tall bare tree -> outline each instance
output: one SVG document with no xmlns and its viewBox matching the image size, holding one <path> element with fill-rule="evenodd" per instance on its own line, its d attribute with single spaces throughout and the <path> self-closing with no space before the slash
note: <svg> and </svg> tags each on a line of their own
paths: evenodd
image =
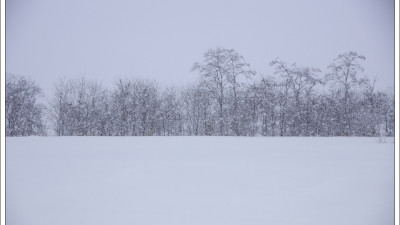
<svg viewBox="0 0 400 225">
<path fill-rule="evenodd" d="M 351 107 L 356 105 L 352 103 L 353 97 L 353 90 L 358 86 L 365 83 L 368 80 L 365 78 L 360 78 L 359 73 L 364 71 L 363 67 L 360 66 L 360 61 L 366 60 L 364 56 L 358 54 L 357 52 L 350 51 L 346 53 L 340 54 L 328 68 L 329 72 L 325 76 L 326 80 L 332 84 L 338 86 L 338 92 L 341 93 L 341 100 L 340 107 L 341 115 L 340 122 L 341 120 L 340 128 L 341 126 L 340 135 L 346 136 L 351 135 L 352 125 L 352 115 L 355 110 Z"/>
<path fill-rule="evenodd" d="M 232 96 L 232 110 L 235 117 L 232 121 L 233 127 L 233 132 L 235 135 L 239 135 L 239 131 L 237 123 L 238 111 L 240 81 L 240 77 L 248 78 L 255 73 L 249 69 L 249 64 L 244 60 L 243 56 L 239 55 L 235 50 L 231 49 L 216 48 L 208 50 L 204 55 L 203 62 L 194 64 L 191 71 L 198 71 L 216 100 L 217 104 L 219 135 L 229 135 L 229 129 L 228 125 L 229 121 L 228 115 L 229 109 L 227 106 L 228 100 L 228 91 L 231 90 Z"/>
</svg>

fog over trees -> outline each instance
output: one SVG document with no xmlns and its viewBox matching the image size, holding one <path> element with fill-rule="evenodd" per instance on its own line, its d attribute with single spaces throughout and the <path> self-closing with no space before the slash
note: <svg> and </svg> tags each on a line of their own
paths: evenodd
<svg viewBox="0 0 400 225">
<path fill-rule="evenodd" d="M 355 52 L 348 52 L 340 55 L 324 70 L 287 62 L 278 58 L 269 63 L 275 73 L 258 80 L 254 79 L 256 74 L 242 55 L 231 49 L 216 48 L 208 50 L 204 55 L 202 61 L 194 63 L 192 70 L 198 74 L 198 81 L 182 87 L 160 88 L 156 82 L 133 77 L 116 79 L 111 88 L 105 88 L 101 83 L 80 78 L 56 82 L 53 96 L 47 96 L 47 104 L 38 104 L 42 91 L 35 82 L 22 76 L 6 74 L 6 136 L 48 135 L 71 136 L 175 136 L 183 135 L 196 136 L 394 136 L 394 94 L 375 90 L 375 80 L 370 80 L 365 76 L 362 65 L 367 58 Z"/>
</svg>

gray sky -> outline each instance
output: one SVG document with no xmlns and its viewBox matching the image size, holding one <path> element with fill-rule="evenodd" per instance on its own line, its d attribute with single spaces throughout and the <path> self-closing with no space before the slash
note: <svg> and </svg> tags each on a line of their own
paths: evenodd
<svg viewBox="0 0 400 225">
<path fill-rule="evenodd" d="M 61 77 L 75 77 L 82 76 L 103 81 L 105 85 L 112 84 L 116 77 L 125 76 L 147 77 L 155 80 L 162 84 L 184 84 L 195 80 L 199 76 L 194 72 L 189 72 L 193 63 L 202 60 L 203 53 L 208 49 L 216 47 L 233 48 L 244 56 L 254 70 L 264 75 L 273 73 L 268 63 L 276 57 L 302 65 L 319 67 L 323 72 L 338 54 L 352 50 L 366 56 L 367 60 L 363 63 L 366 75 L 378 77 L 377 88 L 384 89 L 394 86 L 394 0 L 295 0 L 291 1 L 279 0 L 244 0 L 240 1 L 214 0 L 189 1 L 181 0 L 145 0 L 141 1 L 117 0 L 110 1 L 86 0 L 6 0 L 6 68 L 7 72 L 28 76 L 35 80 L 45 91 L 47 96 L 51 93 L 54 83 Z"/>
</svg>

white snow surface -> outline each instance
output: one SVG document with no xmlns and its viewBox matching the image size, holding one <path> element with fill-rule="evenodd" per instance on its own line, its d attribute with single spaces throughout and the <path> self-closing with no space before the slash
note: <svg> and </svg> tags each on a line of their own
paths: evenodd
<svg viewBox="0 0 400 225">
<path fill-rule="evenodd" d="M 313 138 L 249 137 L 21 137 L 6 139 L 6 225 L 13 225 L 108 225 L 112 224 L 125 225 L 271 225 L 377 225 L 392 225 L 394 221 L 394 142 L 378 143 L 377 138 Z"/>
</svg>

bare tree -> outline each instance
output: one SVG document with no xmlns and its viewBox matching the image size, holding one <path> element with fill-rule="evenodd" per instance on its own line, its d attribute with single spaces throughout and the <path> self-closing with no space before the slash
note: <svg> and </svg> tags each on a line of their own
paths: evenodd
<svg viewBox="0 0 400 225">
<path fill-rule="evenodd" d="M 158 133 L 159 135 L 168 136 L 174 136 L 181 135 L 183 131 L 182 119 L 182 115 L 181 102 L 177 95 L 175 88 L 167 88 L 162 92 L 160 102 L 160 111 L 159 126 L 160 130 Z"/>
<path fill-rule="evenodd" d="M 65 81 L 61 80 L 55 87 L 54 97 L 51 102 L 51 117 L 55 133 L 60 136 L 67 135 L 89 136 L 110 135 L 108 123 L 110 115 L 108 111 L 109 107 L 108 94 L 107 90 L 103 88 L 99 82 L 89 81 L 83 78 Z"/>
<path fill-rule="evenodd" d="M 317 78 L 317 74 L 321 71 L 319 69 L 308 67 L 300 67 L 295 64 L 289 65 L 282 61 L 278 59 L 271 61 L 270 65 L 275 67 L 275 72 L 273 73 L 280 75 L 283 80 L 281 84 L 284 88 L 285 103 L 286 102 L 291 99 L 288 99 L 289 91 L 292 93 L 291 98 L 294 99 L 294 104 L 289 104 L 288 111 L 284 112 L 286 121 L 288 119 L 287 114 L 291 115 L 290 116 L 292 129 L 291 130 L 291 135 L 309 135 L 309 129 L 311 121 L 310 115 L 311 105 L 311 95 L 315 86 L 322 83 L 321 79 Z"/>
<path fill-rule="evenodd" d="M 185 131 L 187 135 L 203 136 L 204 135 L 210 136 L 211 135 L 217 135 L 215 131 L 215 121 L 216 119 L 212 111 L 212 99 L 211 94 L 204 81 L 200 83 L 186 87 L 182 91 L 181 97 Z"/>
<path fill-rule="evenodd" d="M 20 136 L 41 135 L 45 135 L 45 127 L 42 119 L 44 112 L 44 106 L 38 103 L 38 100 L 41 95 L 41 89 L 33 81 L 22 76 L 7 74 L 6 79 L 5 113 L 6 136 Z"/>
<path fill-rule="evenodd" d="M 232 111 L 236 118 L 232 120 L 233 128 L 235 135 L 239 135 L 239 131 L 237 123 L 238 111 L 239 93 L 240 83 L 239 78 L 243 76 L 243 77 L 247 78 L 255 73 L 249 69 L 249 64 L 244 61 L 244 58 L 232 49 L 217 48 L 208 50 L 204 55 L 203 63 L 195 63 L 191 71 L 198 71 L 213 95 L 217 103 L 219 135 L 225 135 L 229 134 L 227 125 L 229 121 L 227 117 L 228 113 L 227 103 L 228 99 L 227 94 L 228 90 L 226 89 L 230 88 L 232 93 Z"/>
<path fill-rule="evenodd" d="M 340 120 L 341 122 L 341 126 L 340 135 L 344 135 L 346 136 L 351 135 L 352 125 L 352 115 L 354 111 L 352 108 L 355 104 L 352 103 L 353 97 L 353 89 L 358 86 L 365 83 L 367 79 L 358 77 L 358 74 L 364 70 L 359 63 L 362 60 L 366 60 L 364 56 L 360 55 L 356 52 L 350 51 L 350 52 L 341 54 L 336 58 L 335 58 L 333 63 L 328 67 L 329 71 L 325 77 L 327 81 L 339 86 L 339 90 L 342 94 L 340 106 L 341 116 Z"/>
<path fill-rule="evenodd" d="M 137 79 L 119 79 L 117 82 L 112 94 L 112 111 L 114 116 L 113 120 L 115 124 L 115 135 L 119 135 L 123 136 L 127 135 L 132 136 L 139 136 L 137 135 L 146 136 L 156 135 L 160 132 L 159 125 L 159 112 L 160 104 L 158 88 L 155 82 Z"/>
</svg>

